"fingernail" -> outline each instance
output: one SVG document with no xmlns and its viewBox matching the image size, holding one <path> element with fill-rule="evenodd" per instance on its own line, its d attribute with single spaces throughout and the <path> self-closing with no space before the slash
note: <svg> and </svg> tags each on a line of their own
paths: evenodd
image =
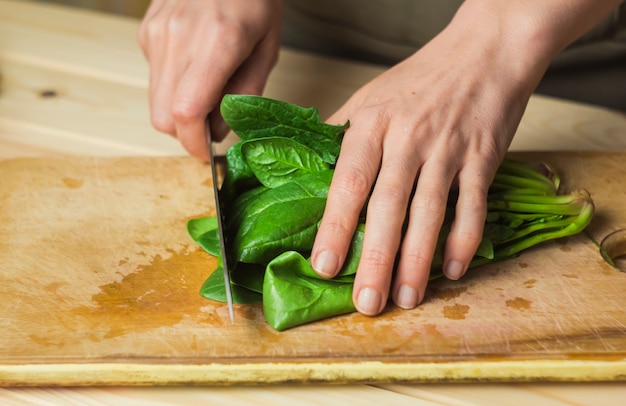
<svg viewBox="0 0 626 406">
<path fill-rule="evenodd" d="M 358 311 L 366 315 L 375 315 L 379 313 L 381 302 L 381 296 L 378 291 L 371 288 L 362 288 L 358 295 L 357 302 Z"/>
<path fill-rule="evenodd" d="M 444 271 L 446 277 L 452 280 L 456 280 L 460 279 L 463 275 L 465 271 L 465 267 L 462 263 L 452 260 L 448 262 Z"/>
<path fill-rule="evenodd" d="M 316 258 L 315 263 L 313 266 L 314 269 L 320 276 L 328 278 L 334 277 L 337 271 L 338 263 L 338 257 L 334 252 L 326 250 L 321 252 Z"/>
<path fill-rule="evenodd" d="M 400 286 L 397 292 L 396 299 L 396 305 L 402 308 L 406 309 L 410 309 L 414 308 L 417 304 L 418 295 L 417 290 L 412 287 L 404 284 Z"/>
</svg>

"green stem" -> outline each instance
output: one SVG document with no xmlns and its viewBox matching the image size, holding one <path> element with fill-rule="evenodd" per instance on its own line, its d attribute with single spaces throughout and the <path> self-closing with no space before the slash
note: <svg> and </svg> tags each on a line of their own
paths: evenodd
<svg viewBox="0 0 626 406">
<path fill-rule="evenodd" d="M 517 187 L 500 183 L 492 183 L 492 184 L 489 190 L 489 196 L 498 196 L 503 194 L 528 195 L 536 196 L 555 195 L 557 192 L 539 188 L 531 187 L 524 188 L 520 187 Z"/>
<path fill-rule="evenodd" d="M 593 216 L 594 210 L 594 206 L 593 202 L 589 200 L 585 200 L 585 202 L 577 216 L 573 217 L 568 225 L 562 228 L 555 230 L 532 235 L 522 240 L 506 246 L 497 248 L 496 251 L 495 259 L 506 258 L 513 256 L 520 252 L 538 244 L 552 239 L 561 238 L 579 233 L 589 224 Z"/>
<path fill-rule="evenodd" d="M 534 165 L 532 164 L 516 161 L 510 158 L 505 158 L 500 165 L 498 172 L 505 174 L 510 174 L 525 178 L 534 179 L 540 182 L 544 182 L 547 181 L 552 184 L 555 189 L 558 189 L 560 183 L 560 179 L 556 173 L 549 166 L 543 162 L 540 162 Z M 540 165 L 540 169 L 533 168 Z"/>
<path fill-rule="evenodd" d="M 507 224 L 513 221 L 527 224 L 533 222 L 540 221 L 557 216 L 560 216 L 550 213 L 516 213 L 504 211 L 488 211 L 487 222 L 498 223 L 503 223 Z"/>
<path fill-rule="evenodd" d="M 505 194 L 501 195 L 496 199 L 489 201 L 487 205 L 488 210 L 493 211 L 497 210 L 527 213 L 544 213 L 564 215 L 577 215 L 591 199 L 587 191 L 580 190 L 567 195 L 547 196 L 528 196 L 512 194 Z"/>
<path fill-rule="evenodd" d="M 528 189 L 536 192 L 535 194 L 556 195 L 556 187 L 548 178 L 542 178 L 538 179 L 533 177 L 525 177 L 517 175 L 502 173 L 497 173 L 494 178 L 494 181 L 492 187 L 496 188 L 500 187 L 510 191 L 515 191 L 516 194 L 520 194 L 519 189 Z"/>
<path fill-rule="evenodd" d="M 531 234 L 546 230 L 553 229 L 561 229 L 569 226 L 572 222 L 571 215 L 562 219 L 554 221 L 541 222 L 532 224 L 526 227 L 518 229 L 511 237 L 505 240 L 500 242 L 500 244 L 506 244 L 510 242 L 518 240 Z"/>
</svg>

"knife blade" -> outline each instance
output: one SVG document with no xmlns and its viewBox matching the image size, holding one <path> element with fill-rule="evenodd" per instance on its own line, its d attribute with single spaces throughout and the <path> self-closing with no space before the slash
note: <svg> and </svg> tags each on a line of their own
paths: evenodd
<svg viewBox="0 0 626 406">
<path fill-rule="evenodd" d="M 223 212 L 221 208 L 222 202 L 220 190 L 217 174 L 214 146 L 214 142 L 210 135 L 210 129 L 208 119 L 206 125 L 206 133 L 208 145 L 210 166 L 211 166 L 212 180 L 215 198 L 215 203 L 220 243 L 222 265 L 224 274 L 224 282 L 228 308 L 231 324 L 234 324 L 234 309 L 229 269 L 229 264 L 226 245 Z"/>
</svg>

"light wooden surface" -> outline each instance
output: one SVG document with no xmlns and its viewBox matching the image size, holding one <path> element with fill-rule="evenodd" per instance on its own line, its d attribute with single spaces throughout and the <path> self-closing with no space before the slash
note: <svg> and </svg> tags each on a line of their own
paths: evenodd
<svg viewBox="0 0 626 406">
<path fill-rule="evenodd" d="M 21 1 L 0 1 L 0 157 L 35 156 L 64 153 L 99 155 L 183 155 L 183 151 L 175 141 L 152 130 L 148 122 L 146 82 L 147 68 L 135 43 L 137 21 L 67 9 L 36 5 Z M 212 388 L 160 388 L 0 389 L 2 404 L 136 404 L 142 400 L 152 404 L 193 404 L 208 401 L 213 404 L 343 404 L 354 398 L 366 404 L 412 401 L 416 404 L 464 405 L 469 404 L 530 404 L 543 405 L 622 404 L 626 394 L 623 383 L 597 383 L 591 384 L 409 385 L 354 386 L 291 386 Z M 531 101 L 512 149 L 544 150 L 565 149 L 626 149 L 626 119 L 622 114 L 535 96 Z M 267 89 L 267 95 L 306 105 L 317 105 L 324 115 L 329 114 L 361 84 L 381 71 L 379 67 L 358 65 L 285 51 Z M 57 97 L 45 97 L 51 89 Z"/>
</svg>

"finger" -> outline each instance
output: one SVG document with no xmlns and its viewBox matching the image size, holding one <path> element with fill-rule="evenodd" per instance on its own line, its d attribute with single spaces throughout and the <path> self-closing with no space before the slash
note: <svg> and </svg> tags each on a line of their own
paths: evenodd
<svg viewBox="0 0 626 406">
<path fill-rule="evenodd" d="M 157 17 L 161 12 L 166 4 L 163 0 L 153 0 L 150 4 L 146 11 L 138 28 L 137 35 L 137 39 L 145 57 L 149 59 L 150 51 L 151 46 L 161 47 L 162 42 L 152 39 L 156 39 L 155 37 L 163 36 L 164 34 L 163 26 Z"/>
<path fill-rule="evenodd" d="M 154 52 L 151 60 L 149 94 L 150 106 L 150 120 L 154 128 L 163 133 L 176 136 L 176 128 L 171 111 L 171 103 L 176 87 L 176 82 L 183 68 L 170 63 L 165 63 L 165 57 Z"/>
<path fill-rule="evenodd" d="M 149 86 L 149 93 L 151 117 L 151 122 L 154 128 L 169 135 L 176 136 L 176 128 L 172 111 L 172 100 L 176 91 L 179 79 L 184 73 L 186 69 L 186 62 L 178 58 L 167 57 L 168 50 L 162 53 L 153 53 L 151 61 L 151 68 Z"/>
<path fill-rule="evenodd" d="M 449 279 L 456 280 L 464 275 L 481 242 L 486 218 L 487 194 L 491 179 L 486 174 L 486 169 L 468 165 L 463 168 L 459 174 L 459 197 L 456 205 L 454 221 L 447 239 L 444 254 L 444 265 L 443 272 Z"/>
<path fill-rule="evenodd" d="M 171 111 L 171 103 L 178 81 L 187 68 L 189 61 L 179 55 L 181 42 L 177 32 L 170 32 L 170 17 L 175 6 L 172 2 L 155 1 L 151 5 L 142 24 L 140 31 L 141 42 L 144 53 L 150 65 L 149 92 L 150 117 L 153 127 L 162 132 L 175 136 L 176 131 Z"/>
<path fill-rule="evenodd" d="M 338 273 L 344 261 L 350 242 L 355 231 L 360 213 L 369 194 L 379 168 L 382 151 L 380 134 L 384 134 L 386 124 L 382 121 L 373 120 L 366 115 L 360 115 L 363 119 L 356 119 L 353 126 L 347 130 L 344 136 L 341 153 L 339 157 L 331 183 L 324 213 L 314 244 L 311 257 L 313 267 L 317 273 L 324 277 L 333 277 Z M 366 139 L 366 134 L 376 134 L 379 138 Z"/>
<path fill-rule="evenodd" d="M 280 38 L 278 30 L 274 30 L 257 45 L 249 56 L 231 77 L 223 91 L 222 97 L 226 94 L 251 94 L 258 95 L 262 94 L 267 82 L 268 77 L 278 60 L 278 52 L 280 44 Z M 229 130 L 220 113 L 217 107 L 210 114 L 211 136 L 219 142 L 228 134 Z"/>
<path fill-rule="evenodd" d="M 225 87 L 230 78 L 251 52 L 251 48 L 243 47 L 239 44 L 224 43 L 216 38 L 208 41 L 207 47 L 193 61 L 181 79 L 173 99 L 172 111 L 178 139 L 186 150 L 192 155 L 204 160 L 208 160 L 206 132 L 206 116 L 218 107 Z M 237 35 L 233 34 L 230 39 L 236 41 Z M 218 37 L 223 39 L 222 34 Z M 246 43 L 243 39 L 241 43 Z"/>
<path fill-rule="evenodd" d="M 433 257 L 437 244 L 439 233 L 445 217 L 448 195 L 456 168 L 446 159 L 429 158 L 422 168 L 418 178 L 416 190 L 411 202 L 408 223 L 402 244 L 393 290 L 393 300 L 400 307 L 409 309 L 414 307 L 422 301 L 430 272 Z"/>
<path fill-rule="evenodd" d="M 376 315 L 383 310 L 387 302 L 392 274 L 401 239 L 403 225 L 406 217 L 408 202 L 415 183 L 419 160 L 415 158 L 417 153 L 413 152 L 406 142 L 402 142 L 401 137 L 393 134 L 387 134 L 387 140 L 394 140 L 385 144 L 385 150 L 380 172 L 368 204 L 365 234 L 361 257 L 355 280 L 353 298 L 358 311 L 367 315 Z"/>
</svg>

